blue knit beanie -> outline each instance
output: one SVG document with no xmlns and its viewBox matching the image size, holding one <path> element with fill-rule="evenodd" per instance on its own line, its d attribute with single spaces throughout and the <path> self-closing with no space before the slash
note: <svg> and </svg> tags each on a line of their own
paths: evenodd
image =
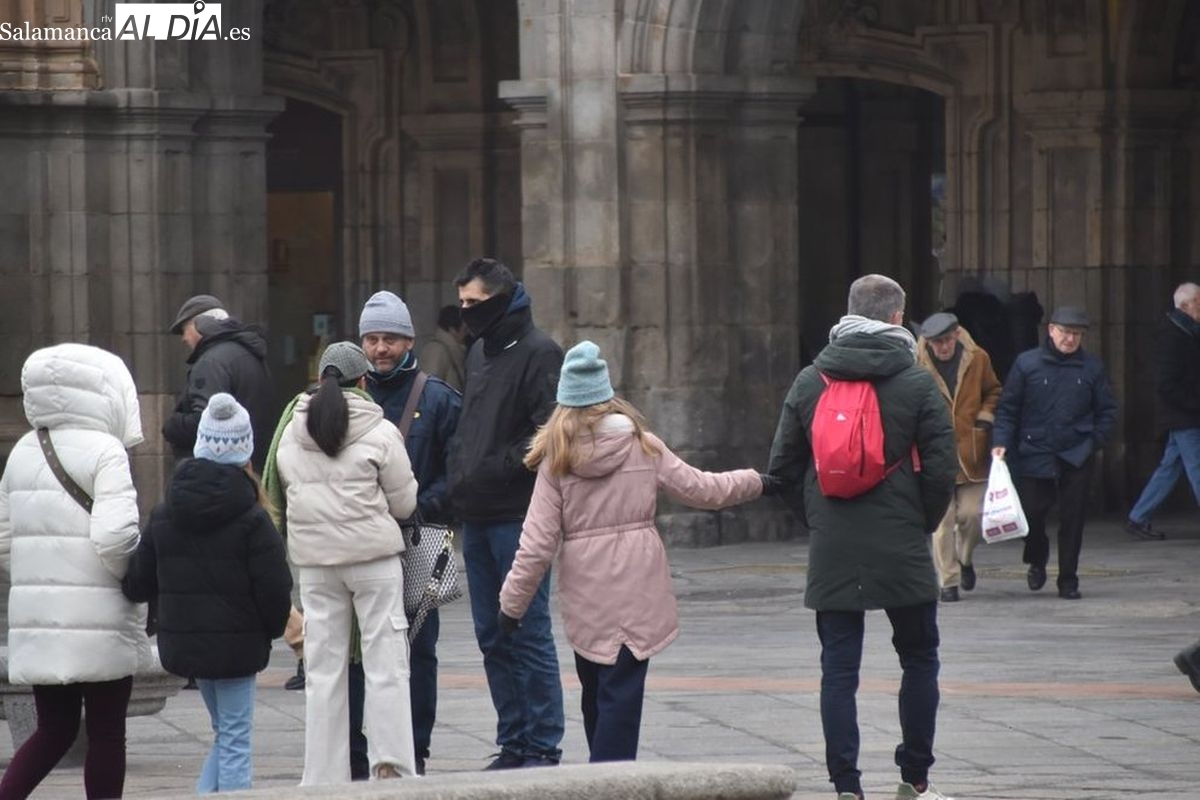
<svg viewBox="0 0 1200 800">
<path fill-rule="evenodd" d="M 365 304 L 360 314 L 359 329 L 360 339 L 371 333 L 390 333 L 413 339 L 416 335 L 409 309 L 402 299 L 390 291 L 379 291 L 372 295 Z"/>
<path fill-rule="evenodd" d="M 599 404 L 612 399 L 614 395 L 606 362 L 601 358 L 598 346 L 592 342 L 586 340 L 574 346 L 566 353 L 557 390 L 557 403 L 562 406 L 573 407 L 585 407 Z"/>
<path fill-rule="evenodd" d="M 212 395 L 202 413 L 193 450 L 194 457 L 229 465 L 242 466 L 250 461 L 254 449 L 253 430 L 248 412 L 230 394 L 221 392 Z"/>
</svg>

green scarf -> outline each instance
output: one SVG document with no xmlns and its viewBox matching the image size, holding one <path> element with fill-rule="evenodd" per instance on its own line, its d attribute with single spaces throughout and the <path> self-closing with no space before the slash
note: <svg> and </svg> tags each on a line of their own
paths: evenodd
<svg viewBox="0 0 1200 800">
<path fill-rule="evenodd" d="M 286 543 L 286 492 L 278 473 L 277 453 L 283 432 L 294 417 L 295 408 L 300 399 L 311 393 L 301 392 L 289 402 L 283 411 L 272 438 L 262 476 L 263 487 L 269 501 L 269 514 Z M 352 615 L 352 622 L 350 648 L 352 662 L 361 662 L 361 635 L 356 616 Z M 342 390 L 353 393 L 371 402 L 376 402 L 367 392 L 355 387 Z"/>
</svg>

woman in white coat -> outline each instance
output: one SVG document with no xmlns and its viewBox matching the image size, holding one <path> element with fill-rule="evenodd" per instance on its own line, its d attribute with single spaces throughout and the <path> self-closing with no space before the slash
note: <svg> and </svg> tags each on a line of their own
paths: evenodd
<svg viewBox="0 0 1200 800">
<path fill-rule="evenodd" d="M 139 541 L 139 516 L 126 449 L 143 441 L 136 387 L 122 359 L 95 346 L 63 344 L 35 351 L 25 362 L 21 376 L 26 417 L 33 429 L 15 444 L 0 482 L 0 567 L 10 574 L 12 586 L 9 597 L 9 682 L 33 685 L 38 728 L 12 758 L 0 784 L 0 800 L 20 800 L 27 797 L 66 753 L 78 733 L 82 706 L 86 706 L 87 752 L 83 779 L 88 799 L 121 797 L 125 772 L 125 721 L 134 673 L 152 658 L 139 607 L 125 599 L 119 585 Z M 55 474 L 39 442 L 38 429 L 46 429 L 55 455 L 68 476 L 86 496 L 76 500 Z"/>
<path fill-rule="evenodd" d="M 320 359 L 320 389 L 296 402 L 292 419 L 280 433 L 276 456 L 279 479 L 286 492 L 286 525 L 289 557 L 297 568 L 305 617 L 306 721 L 303 785 L 350 782 L 349 751 L 348 670 L 352 613 L 358 618 L 366 683 L 366 726 L 373 778 L 389 778 L 416 775 L 411 718 L 406 614 L 403 605 L 403 579 L 399 554 L 405 548 L 397 520 L 409 517 L 416 508 L 417 486 L 400 432 L 360 386 L 370 365 L 359 346 L 343 341 L 329 346 Z"/>
</svg>

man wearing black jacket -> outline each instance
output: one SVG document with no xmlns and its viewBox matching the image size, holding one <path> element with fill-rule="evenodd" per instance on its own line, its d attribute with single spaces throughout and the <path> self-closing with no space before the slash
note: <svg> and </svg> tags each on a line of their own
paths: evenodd
<svg viewBox="0 0 1200 800">
<path fill-rule="evenodd" d="M 503 263 L 490 257 L 473 260 L 456 279 L 464 322 L 476 340 L 467 354 L 462 414 L 451 448 L 449 488 L 455 516 L 463 521 L 463 548 L 475 630 L 498 719 L 497 740 L 500 750 L 488 770 L 558 764 L 564 721 L 561 684 L 549 613 L 549 572 L 544 579 L 520 628 L 505 636 L 498 625 L 500 588 L 515 555 L 536 476 L 522 464 L 531 438 L 553 411 L 563 353 L 559 345 L 533 324 L 529 296 Z"/>
<path fill-rule="evenodd" d="M 1161 320 L 1155 352 L 1157 359 L 1156 394 L 1159 406 L 1159 424 L 1168 436 L 1162 460 L 1129 513 L 1126 529 L 1135 539 L 1160 540 L 1166 537 L 1151 527 L 1151 516 L 1170 494 L 1181 476 L 1187 476 L 1196 499 L 1200 504 L 1200 285 L 1185 282 L 1176 289 L 1173 297 L 1175 308 Z"/>
<path fill-rule="evenodd" d="M 170 444 L 177 459 L 191 457 L 201 414 L 213 393 L 227 392 L 246 408 L 252 420 L 254 447 L 251 463 L 256 473 L 261 475 L 278 416 L 271 378 L 266 362 L 266 341 L 255 327 L 247 326 L 230 316 L 219 299 L 211 295 L 196 295 L 184 302 L 169 330 L 180 337 L 189 349 L 187 381 L 162 429 L 164 439 Z"/>
</svg>

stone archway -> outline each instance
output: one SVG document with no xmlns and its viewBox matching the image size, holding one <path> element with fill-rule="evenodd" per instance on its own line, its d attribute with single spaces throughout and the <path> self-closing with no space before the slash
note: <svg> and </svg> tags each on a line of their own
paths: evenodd
<svg viewBox="0 0 1200 800">
<path fill-rule="evenodd" d="M 942 300 L 950 303 L 965 280 L 987 277 L 1005 291 L 1034 293 L 1044 306 L 1084 303 L 1098 321 L 1089 344 L 1105 358 L 1128 409 L 1142 401 L 1145 376 L 1135 377 L 1130 347 L 1133 319 L 1153 317 L 1162 304 L 1148 290 L 1199 264 L 1190 225 L 1196 210 L 1195 152 L 1196 90 L 1176 87 L 1173 33 L 1187 4 L 1080 0 L 1041 6 L 981 1 L 931 4 L 774 0 L 644 0 L 634 3 L 522 3 L 522 80 L 506 83 L 501 92 L 522 113 L 526 270 L 539 294 L 552 298 L 551 327 L 566 340 L 589 335 L 612 354 L 625 392 L 667 415 L 667 432 L 690 455 L 724 464 L 760 459 L 779 400 L 797 364 L 795 253 L 796 126 L 814 80 L 837 77 L 916 87 L 945 98 L 946 245 L 941 264 Z M 1118 432 L 1103 469 L 1104 498 L 1120 504 L 1131 490 L 1125 459 L 1127 442 L 1153 436 L 1141 411 Z M 688 422 L 670 428 L 677 412 Z"/>
<path fill-rule="evenodd" d="M 453 298 L 450 278 L 471 256 L 496 252 L 520 267 L 520 228 L 510 214 L 519 177 L 511 115 L 494 100 L 495 80 L 516 72 L 515 0 L 401 0 L 376 4 L 360 0 L 332 5 L 314 0 L 271 0 L 267 5 L 267 46 L 263 61 L 266 89 L 338 112 L 343 118 L 343 187 L 340 216 L 342 290 L 339 315 L 349 323 L 356 319 L 361 302 L 380 287 L 397 291 L 409 302 L 420 337 L 432 333 L 439 306 Z M 353 324 L 345 325 L 341 333 L 354 335 Z"/>
</svg>

